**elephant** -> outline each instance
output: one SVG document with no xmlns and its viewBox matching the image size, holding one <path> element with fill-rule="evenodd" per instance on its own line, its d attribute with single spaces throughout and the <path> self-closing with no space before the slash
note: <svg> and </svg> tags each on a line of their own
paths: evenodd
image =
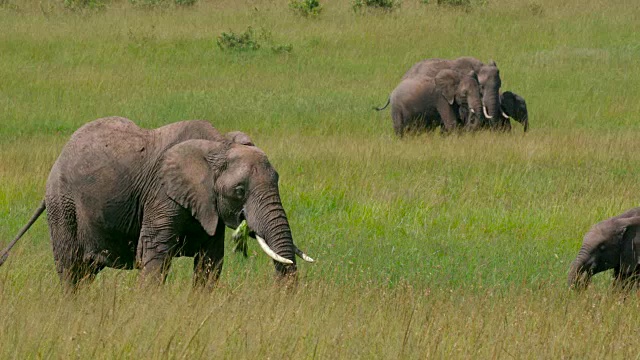
<svg viewBox="0 0 640 360">
<path fill-rule="evenodd" d="M 280 198 L 278 184 L 279 176 L 264 152 L 257 147 L 241 144 L 247 141 L 253 144 L 247 135 L 231 134 L 230 139 L 241 139 L 235 142 L 221 134 L 206 120 L 193 120 L 174 123 L 155 129 L 142 129 L 131 120 L 121 117 L 106 117 L 87 123 L 74 132 L 54 164 L 47 179 L 45 197 L 28 223 L 0 256 L 0 265 L 9 251 L 46 208 L 56 270 L 65 288 L 75 291 L 79 284 L 89 282 L 105 267 L 120 269 L 141 269 L 141 283 L 160 284 L 164 282 L 173 257 L 185 256 L 194 258 L 193 285 L 212 287 L 218 278 L 223 264 L 225 227 L 237 228 L 244 220 L 249 227 L 249 234 L 273 260 L 278 278 L 294 277 L 297 269 L 294 255 L 307 256 L 294 245 L 286 214 Z"/>
<path fill-rule="evenodd" d="M 232 131 L 225 134 L 226 138 L 231 141 L 237 143 L 249 146 L 255 146 L 255 145 L 251 139 L 246 133 L 239 131 Z"/>
<path fill-rule="evenodd" d="M 460 106 L 458 119 L 459 123 L 469 130 L 473 130 L 488 129 L 507 132 L 511 130 L 510 117 L 524 125 L 524 132 L 528 132 L 529 123 L 526 102 L 521 96 L 510 91 L 506 91 L 500 94 L 500 98 L 501 114 L 496 121 L 489 120 L 482 116 L 471 118 L 468 117 L 468 109 Z"/>
<path fill-rule="evenodd" d="M 454 130 L 457 126 L 457 115 L 459 107 L 469 107 L 471 113 L 481 112 L 482 107 L 478 79 L 475 72 L 471 71 L 465 74 L 452 70 L 445 69 L 441 71 L 434 77 L 414 77 L 405 79 L 393 90 L 384 107 L 374 109 L 379 111 L 384 109 L 391 103 L 391 115 L 395 134 L 402 138 L 405 132 L 410 131 L 432 130 L 439 126 L 446 132 Z"/>
<path fill-rule="evenodd" d="M 525 99 L 519 95 L 510 91 L 506 91 L 500 94 L 500 102 L 502 113 L 500 117 L 503 128 L 507 130 L 511 129 L 509 117 L 522 124 L 524 128 L 524 132 L 527 132 L 529 127 L 528 112 Z"/>
<path fill-rule="evenodd" d="M 640 272 L 640 221 L 640 206 L 629 210 L 622 214 L 597 223 L 587 232 L 577 256 L 571 265 L 568 275 L 568 286 L 577 289 L 582 289 L 586 287 L 593 275 L 610 269 L 614 270 L 613 274 L 616 284 L 624 286 L 638 283 Z"/>
<path fill-rule="evenodd" d="M 423 76 L 435 77 L 438 72 L 445 69 L 450 69 L 465 73 L 473 70 L 477 75 L 480 86 L 480 92 L 482 97 L 483 111 L 485 118 L 489 120 L 496 119 L 501 115 L 499 90 L 502 85 L 499 70 L 495 61 L 491 60 L 487 65 L 475 58 L 471 57 L 461 57 L 453 60 L 441 59 L 427 59 L 414 64 L 403 76 L 403 80 L 416 77 Z"/>
</svg>

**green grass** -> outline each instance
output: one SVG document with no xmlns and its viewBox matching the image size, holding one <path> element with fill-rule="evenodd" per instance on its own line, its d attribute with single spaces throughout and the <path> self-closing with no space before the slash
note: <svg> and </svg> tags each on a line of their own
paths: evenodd
<svg viewBox="0 0 640 360">
<path fill-rule="evenodd" d="M 406 0 L 393 12 L 369 11 L 353 13 L 350 2 L 324 1 L 322 14 L 306 19 L 289 10 L 287 0 L 221 3 L 201 1 L 192 7 L 139 8 L 126 1 L 107 2 L 104 10 L 68 11 L 57 1 L 0 0 L 0 241 L 4 246 L 27 221 L 43 196 L 49 169 L 71 133 L 87 121 L 110 115 L 125 116 L 148 128 L 186 119 L 208 119 L 222 131 L 243 130 L 264 150 L 280 174 L 280 189 L 296 243 L 318 262 L 300 265 L 298 288 L 282 289 L 272 280 L 273 266 L 253 243 L 248 260 L 231 253 L 230 240 L 220 285 L 213 293 L 192 292 L 190 259 L 176 259 L 166 286 L 156 290 L 138 290 L 136 271 L 103 270 L 96 282 L 71 298 L 63 296 L 53 265 L 45 218 L 41 218 L 13 251 L 0 274 L 0 358 L 590 358 L 637 358 L 635 342 L 640 302 L 636 293 L 622 294 L 612 291 L 608 274 L 596 276 L 594 285 L 583 294 L 567 291 L 565 273 L 590 225 L 638 205 L 640 82 L 640 8 L 629 1 L 488 1 L 486 5 L 460 9 Z M 408 68 L 422 58 L 466 55 L 498 62 L 504 87 L 526 97 L 532 128 L 525 136 L 517 123 L 511 135 L 484 133 L 444 138 L 435 133 L 399 141 L 393 134 L 389 112 L 375 112 Z M 268 45 L 252 52 L 220 51 L 215 41 L 222 32 L 243 32 L 250 26 L 276 44 L 292 44 L 292 52 L 274 53 Z"/>
</svg>

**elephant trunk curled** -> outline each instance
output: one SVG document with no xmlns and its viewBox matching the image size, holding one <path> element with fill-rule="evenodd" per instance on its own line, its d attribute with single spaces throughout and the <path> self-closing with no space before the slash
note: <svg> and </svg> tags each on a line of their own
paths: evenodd
<svg viewBox="0 0 640 360">
<path fill-rule="evenodd" d="M 292 264 L 286 265 L 276 261 L 274 263 L 278 275 L 294 274 L 296 272 L 295 253 L 295 248 L 292 237 L 290 226 L 277 189 L 256 194 L 254 198 L 247 202 L 246 211 L 247 223 L 250 229 L 258 236 L 264 238 L 267 244 L 275 253 L 292 262 Z"/>
</svg>

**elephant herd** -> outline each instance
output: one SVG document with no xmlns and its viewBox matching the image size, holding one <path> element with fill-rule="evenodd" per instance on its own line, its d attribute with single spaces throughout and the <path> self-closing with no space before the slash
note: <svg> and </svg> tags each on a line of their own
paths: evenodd
<svg viewBox="0 0 640 360">
<path fill-rule="evenodd" d="M 501 82 L 499 69 L 494 61 L 485 64 L 474 57 L 461 57 L 453 60 L 439 59 L 428 59 L 417 63 L 406 72 L 397 87 L 392 91 L 385 106 L 374 108 L 379 111 L 391 104 L 391 116 L 395 133 L 401 138 L 407 133 L 430 131 L 440 127 L 445 134 L 459 128 L 471 131 L 486 129 L 505 131 L 511 131 L 510 117 L 523 124 L 525 133 L 529 124 L 527 107 L 524 98 L 510 91 L 500 92 Z"/>
<path fill-rule="evenodd" d="M 181 256 L 193 257 L 193 281 L 196 286 L 212 287 L 218 278 L 223 264 L 225 227 L 236 228 L 256 240 L 273 261 L 277 276 L 289 278 L 296 274 L 296 255 L 309 263 L 314 261 L 294 244 L 286 213 L 280 199 L 277 173 L 262 150 L 258 148 L 247 134 L 237 131 L 222 134 L 206 121 L 197 120 L 177 122 L 155 129 L 142 129 L 127 118 L 109 117 L 90 122 L 77 129 L 63 148 L 48 176 L 44 198 L 31 218 L 0 256 L 0 265 L 6 261 L 9 251 L 46 209 L 56 270 L 65 288 L 74 291 L 82 283 L 90 282 L 102 268 L 140 269 L 142 282 L 163 283 L 173 258 Z M 501 79 L 495 62 L 484 64 L 471 56 L 452 60 L 430 59 L 419 62 L 409 69 L 389 98 L 394 130 L 401 137 L 408 131 L 430 130 L 440 126 L 445 133 L 460 128 L 475 130 L 484 128 L 510 130 L 510 117 L 528 127 L 528 115 L 524 98 L 510 92 L 500 93 Z M 571 287 L 584 288 L 593 274 L 613 268 L 615 277 L 621 283 L 637 282 L 640 268 L 640 207 L 595 225 L 586 235 L 582 247 L 570 268 L 568 282 Z"/>
</svg>

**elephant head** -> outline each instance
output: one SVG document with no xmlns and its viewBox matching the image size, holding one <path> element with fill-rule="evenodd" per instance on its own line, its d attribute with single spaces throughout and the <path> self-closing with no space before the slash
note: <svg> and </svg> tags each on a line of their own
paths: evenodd
<svg viewBox="0 0 640 360">
<path fill-rule="evenodd" d="M 226 138 L 233 142 L 238 143 L 243 145 L 254 146 L 256 146 L 255 145 L 251 139 L 246 133 L 239 131 L 232 131 L 225 134 Z"/>
<path fill-rule="evenodd" d="M 501 114 L 499 90 L 501 86 L 501 78 L 495 61 L 490 61 L 489 64 L 483 64 L 478 70 L 477 75 L 480 86 L 480 91 L 482 96 L 483 112 L 485 118 L 489 120 L 498 118 Z"/>
<path fill-rule="evenodd" d="M 640 217 L 638 211 L 634 211 L 629 217 L 615 217 L 596 224 L 585 236 L 582 245 L 576 258 L 571 264 L 568 277 L 568 286 L 580 289 L 585 288 L 593 275 L 610 269 L 614 269 L 614 276 L 617 282 L 625 282 L 633 277 L 640 259 Z"/>
<path fill-rule="evenodd" d="M 276 270 L 279 275 L 294 274 L 296 270 L 295 254 L 304 255 L 294 244 L 288 220 L 280 198 L 278 184 L 278 174 L 269 162 L 265 153 L 255 146 L 248 146 L 228 141 L 219 142 L 203 140 L 188 140 L 172 147 L 166 153 L 162 163 L 161 176 L 167 195 L 181 206 L 189 210 L 210 236 L 214 235 L 220 221 L 228 227 L 237 228 L 243 220 L 246 220 L 251 236 L 262 242 L 261 246 L 274 260 Z"/>
<path fill-rule="evenodd" d="M 528 117 L 528 113 L 526 103 L 524 99 L 520 96 L 510 91 L 506 91 L 500 94 L 500 99 L 501 107 L 503 114 L 502 116 L 508 120 L 508 117 L 512 118 L 520 123 L 524 126 L 524 132 L 527 132 L 529 126 Z"/>
<path fill-rule="evenodd" d="M 482 103 L 478 78 L 474 71 L 470 71 L 465 74 L 452 70 L 447 69 L 439 71 L 435 78 L 436 87 L 451 106 L 455 103 L 462 109 L 468 109 L 471 117 L 475 114 L 480 114 L 482 110 Z"/>
</svg>

